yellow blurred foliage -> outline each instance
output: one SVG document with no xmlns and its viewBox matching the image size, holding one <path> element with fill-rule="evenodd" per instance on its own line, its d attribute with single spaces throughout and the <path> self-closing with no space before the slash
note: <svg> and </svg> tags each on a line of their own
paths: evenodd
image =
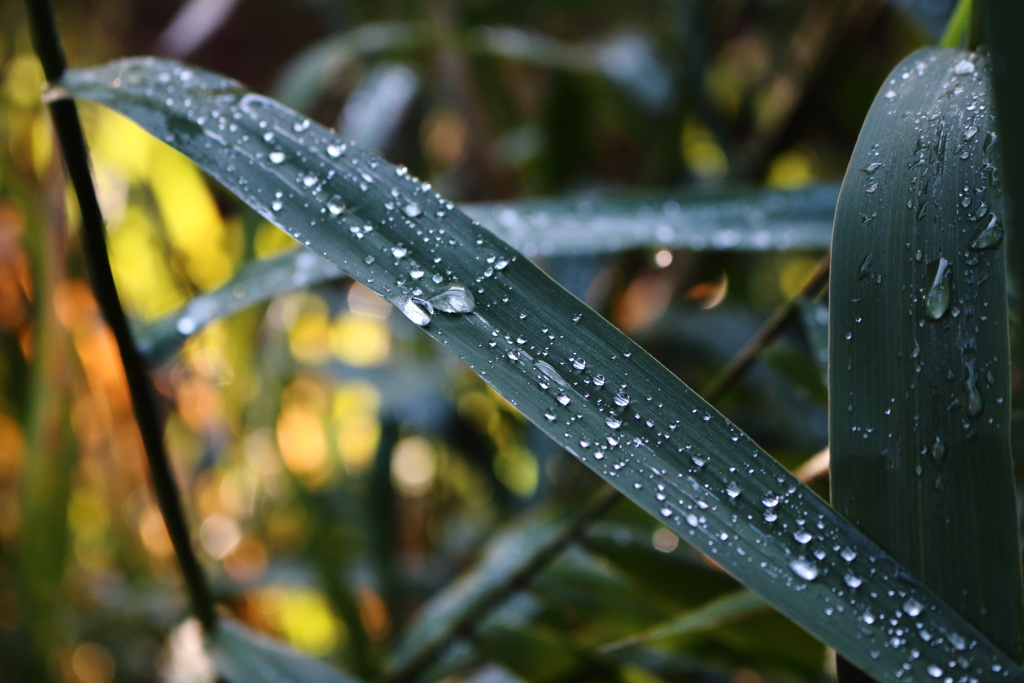
<svg viewBox="0 0 1024 683">
<path fill-rule="evenodd" d="M 680 140 L 682 157 L 696 175 L 706 179 L 717 179 L 722 177 L 728 172 L 728 161 L 724 152 L 715 140 L 710 130 L 698 119 L 690 118 L 683 124 Z"/>
<path fill-rule="evenodd" d="M 201 289 L 210 289 L 224 283 L 233 273 L 234 265 L 226 249 L 226 236 L 225 225 L 215 201 L 199 171 L 182 155 L 164 144 L 153 149 L 150 173 L 153 193 L 157 201 L 168 237 L 173 246 L 183 254 L 189 276 Z"/>
<path fill-rule="evenodd" d="M 298 247 L 298 243 L 285 232 L 267 221 L 263 221 L 257 228 L 253 240 L 253 250 L 256 257 L 260 259 L 267 259 Z"/>
<path fill-rule="evenodd" d="M 41 90 L 44 80 L 43 69 L 33 53 L 25 52 L 14 57 L 6 66 L 6 74 L 4 80 L 4 95 L 15 105 L 25 108 L 33 108 L 39 105 Z"/>
<path fill-rule="evenodd" d="M 335 619 L 327 602 L 321 594 L 307 588 L 274 586 L 261 590 L 251 597 L 251 602 L 265 623 L 279 633 L 297 649 L 313 656 L 323 656 L 328 654 L 348 637 L 344 625 Z"/>
<path fill-rule="evenodd" d="M 779 154 L 772 162 L 767 172 L 766 182 L 767 186 L 783 189 L 796 189 L 807 185 L 814 181 L 815 177 L 812 160 L 806 152 L 799 150 L 788 150 Z"/>
<path fill-rule="evenodd" d="M 380 365 L 388 359 L 390 352 L 390 333 L 386 324 L 382 320 L 351 312 L 345 312 L 336 316 L 329 329 L 329 340 L 330 350 L 337 359 L 349 365 L 360 367 L 367 367 Z"/>
<path fill-rule="evenodd" d="M 286 466 L 295 474 L 301 476 L 322 475 L 327 465 L 327 445 L 322 417 L 308 407 L 301 405 L 290 405 L 281 410 L 277 423 L 277 437 L 278 447 Z"/>
<path fill-rule="evenodd" d="M 139 206 L 132 204 L 127 207 L 123 221 L 110 235 L 108 240 L 111 263 L 120 294 L 125 303 L 143 319 L 151 320 L 183 304 L 186 297 L 176 284 L 148 213 Z"/>
<path fill-rule="evenodd" d="M 91 138 L 91 146 L 94 156 L 115 167 L 129 182 L 147 182 L 154 151 L 158 143 L 149 133 L 130 120 L 111 110 L 103 108 L 99 109 L 94 132 Z"/>
<path fill-rule="evenodd" d="M 366 382 L 349 382 L 338 386 L 334 393 L 332 413 L 334 424 L 335 440 L 339 456 L 347 471 L 351 473 L 362 472 L 370 465 L 379 443 L 381 430 L 378 415 L 381 399 L 379 392 L 373 385 Z"/>
</svg>

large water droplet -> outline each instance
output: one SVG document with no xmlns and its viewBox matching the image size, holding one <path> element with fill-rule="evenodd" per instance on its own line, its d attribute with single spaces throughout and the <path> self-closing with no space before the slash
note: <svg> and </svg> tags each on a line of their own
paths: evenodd
<svg viewBox="0 0 1024 683">
<path fill-rule="evenodd" d="M 862 280 L 871 275 L 870 267 L 873 257 L 873 253 L 868 253 L 863 260 L 859 267 L 856 277 L 857 280 Z"/>
<path fill-rule="evenodd" d="M 623 390 L 619 390 L 615 395 L 613 399 L 614 402 L 617 406 L 624 407 L 628 406 L 630 402 L 630 398 Z"/>
<path fill-rule="evenodd" d="M 403 211 L 408 217 L 414 218 L 423 214 L 422 210 L 418 204 L 414 203 L 410 203 L 403 207 Z"/>
<path fill-rule="evenodd" d="M 283 163 L 286 157 L 284 153 L 280 151 L 272 151 L 268 156 L 269 161 L 274 164 L 279 164 Z"/>
<path fill-rule="evenodd" d="M 956 75 L 966 75 L 974 73 L 975 69 L 975 65 L 969 60 L 964 59 L 956 64 L 953 70 Z"/>
<path fill-rule="evenodd" d="M 472 313 L 475 308 L 475 302 L 471 293 L 460 284 L 454 283 L 441 292 L 431 297 L 427 301 L 436 310 L 451 314 L 465 314 Z"/>
<path fill-rule="evenodd" d="M 989 222 L 986 227 L 979 231 L 970 244 L 971 249 L 976 250 L 981 250 L 994 248 L 999 246 L 1003 238 L 1004 232 L 1002 224 L 995 213 L 991 213 Z"/>
<path fill-rule="evenodd" d="M 332 195 L 327 201 L 326 206 L 329 212 L 333 215 L 339 215 L 344 211 L 345 205 L 340 196 L 338 195 Z"/>
<path fill-rule="evenodd" d="M 818 575 L 818 570 L 816 566 L 804 558 L 800 557 L 790 563 L 790 567 L 795 574 L 806 581 L 812 581 L 816 579 Z"/>
<path fill-rule="evenodd" d="M 414 323 L 420 326 L 426 326 L 431 320 L 431 314 L 427 312 L 428 303 L 420 299 L 413 297 L 400 305 L 399 308 L 406 317 Z"/>
<path fill-rule="evenodd" d="M 929 264 L 928 270 L 931 283 L 927 292 L 925 302 L 926 313 L 931 319 L 938 320 L 943 316 L 948 308 L 950 300 L 950 281 L 952 273 L 949 267 L 949 262 L 944 258 L 940 257 L 937 261 Z"/>
</svg>

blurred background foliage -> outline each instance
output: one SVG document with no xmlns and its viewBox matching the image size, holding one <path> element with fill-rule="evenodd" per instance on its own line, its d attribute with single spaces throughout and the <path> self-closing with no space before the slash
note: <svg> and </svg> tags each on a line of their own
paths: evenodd
<svg viewBox="0 0 1024 683">
<path fill-rule="evenodd" d="M 88 65 L 127 54 L 171 55 L 229 75 L 282 100 L 400 163 L 456 202 L 648 188 L 703 188 L 745 184 L 790 189 L 841 178 L 865 113 L 888 69 L 914 48 L 934 41 L 952 7 L 945 0 L 653 0 L 635 3 L 556 0 L 91 0 L 55 3 L 71 65 Z M 194 335 L 173 360 L 153 370 L 166 413 L 166 437 L 199 545 L 221 601 L 242 621 L 369 679 L 387 669 L 388 658 L 432 628 L 423 606 L 484 555 L 466 584 L 515 565 L 526 546 L 563 524 L 598 489 L 598 479 L 548 441 L 499 396 L 365 288 L 343 277 L 219 320 Z M 0 678 L 78 683 L 204 680 L 182 631 L 169 649 L 166 636 L 186 614 L 176 562 L 147 483 L 142 450 L 113 339 L 101 321 L 83 270 L 76 215 L 39 97 L 43 75 L 31 49 L 20 2 L 0 4 Z M 446 640 L 408 680 L 666 683 L 674 681 L 828 681 L 832 664 L 822 646 L 767 608 L 755 607 L 733 618 L 699 617 L 687 633 L 615 650 L 601 647 L 728 595 L 738 588 L 723 572 L 630 504 L 622 501 L 576 535 L 552 561 Z M 296 247 L 292 240 L 234 200 L 179 155 L 111 111 L 83 105 L 118 288 L 133 318 L 148 323 L 228 281 L 242 264 Z M 636 338 L 690 385 L 705 385 L 778 304 L 794 294 L 823 254 L 803 251 L 694 253 L 654 248 L 606 256 L 548 258 L 542 263 L 564 285 Z M 807 304 L 802 325 L 791 324 L 719 403 L 726 414 L 789 467 L 797 468 L 827 445 L 819 310 Z M 828 487 L 820 467 L 806 474 L 824 496 Z"/>
</svg>

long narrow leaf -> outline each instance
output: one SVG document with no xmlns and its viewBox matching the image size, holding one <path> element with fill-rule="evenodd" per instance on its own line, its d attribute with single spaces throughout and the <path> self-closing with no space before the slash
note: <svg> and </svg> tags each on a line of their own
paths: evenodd
<svg viewBox="0 0 1024 683">
<path fill-rule="evenodd" d="M 995 169 L 996 143 L 988 61 L 977 54 L 949 48 L 924 48 L 904 60 L 890 75 L 871 108 L 855 149 L 838 204 L 833 249 L 830 319 L 830 434 L 833 501 L 837 508 L 1008 653 L 1022 657 L 1021 571 L 1010 437 L 1010 373 L 1002 202 Z"/>
<path fill-rule="evenodd" d="M 167 61 L 144 57 L 70 73 L 51 97 L 74 96 L 106 103 L 180 150 L 263 215 L 385 298 L 473 369 L 542 430 L 633 501 L 711 557 L 748 588 L 879 680 L 926 680 L 938 676 L 1024 681 L 1024 671 L 637 345 L 556 284 L 524 256 L 482 228 L 405 171 L 343 141 L 328 130 L 229 79 Z"/>
<path fill-rule="evenodd" d="M 601 650 L 606 652 L 641 643 L 700 631 L 716 627 L 764 610 L 768 607 L 761 598 L 747 591 L 741 591 L 726 595 L 696 609 L 687 612 L 665 623 L 657 625 L 636 635 L 602 646 Z"/>
<path fill-rule="evenodd" d="M 823 185 L 790 192 L 750 189 L 737 189 L 707 193 L 665 193 L 614 199 L 550 199 L 492 204 L 480 203 L 461 207 L 473 218 L 520 252 L 550 256 L 593 254 L 643 247 L 683 248 L 691 251 L 809 249 L 828 248 L 838 186 Z M 343 275 L 334 265 L 304 250 L 246 264 L 229 282 L 216 291 L 198 295 L 185 306 L 138 331 L 140 348 L 153 364 L 160 364 L 172 355 L 190 335 L 210 322 L 279 295 L 310 287 Z"/>
</svg>

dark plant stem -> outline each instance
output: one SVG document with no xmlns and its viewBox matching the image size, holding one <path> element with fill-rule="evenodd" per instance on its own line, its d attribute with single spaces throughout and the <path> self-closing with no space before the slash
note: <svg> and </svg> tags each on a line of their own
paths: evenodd
<svg viewBox="0 0 1024 683">
<path fill-rule="evenodd" d="M 182 571 L 195 614 L 208 633 L 216 627 L 217 618 L 208 582 L 192 546 L 177 486 L 164 448 L 162 429 L 145 362 L 134 345 L 127 319 L 122 308 L 109 264 L 103 219 L 91 176 L 88 152 L 75 103 L 69 100 L 50 103 L 50 111 L 69 176 L 75 189 L 82 217 L 83 247 L 94 293 L 100 309 L 116 340 L 130 391 L 134 411 L 146 453 L 156 498 Z M 26 0 L 33 42 L 48 82 L 57 82 L 67 67 L 49 0 Z"/>
<path fill-rule="evenodd" d="M 705 388 L 701 393 L 702 397 L 713 405 L 721 396 L 738 378 L 792 318 L 796 311 L 796 304 L 800 297 L 809 295 L 820 288 L 827 282 L 829 271 L 829 258 L 827 255 L 819 264 L 814 272 L 803 285 L 798 293 L 775 311 L 759 330 L 733 358 L 729 363 Z"/>
</svg>

